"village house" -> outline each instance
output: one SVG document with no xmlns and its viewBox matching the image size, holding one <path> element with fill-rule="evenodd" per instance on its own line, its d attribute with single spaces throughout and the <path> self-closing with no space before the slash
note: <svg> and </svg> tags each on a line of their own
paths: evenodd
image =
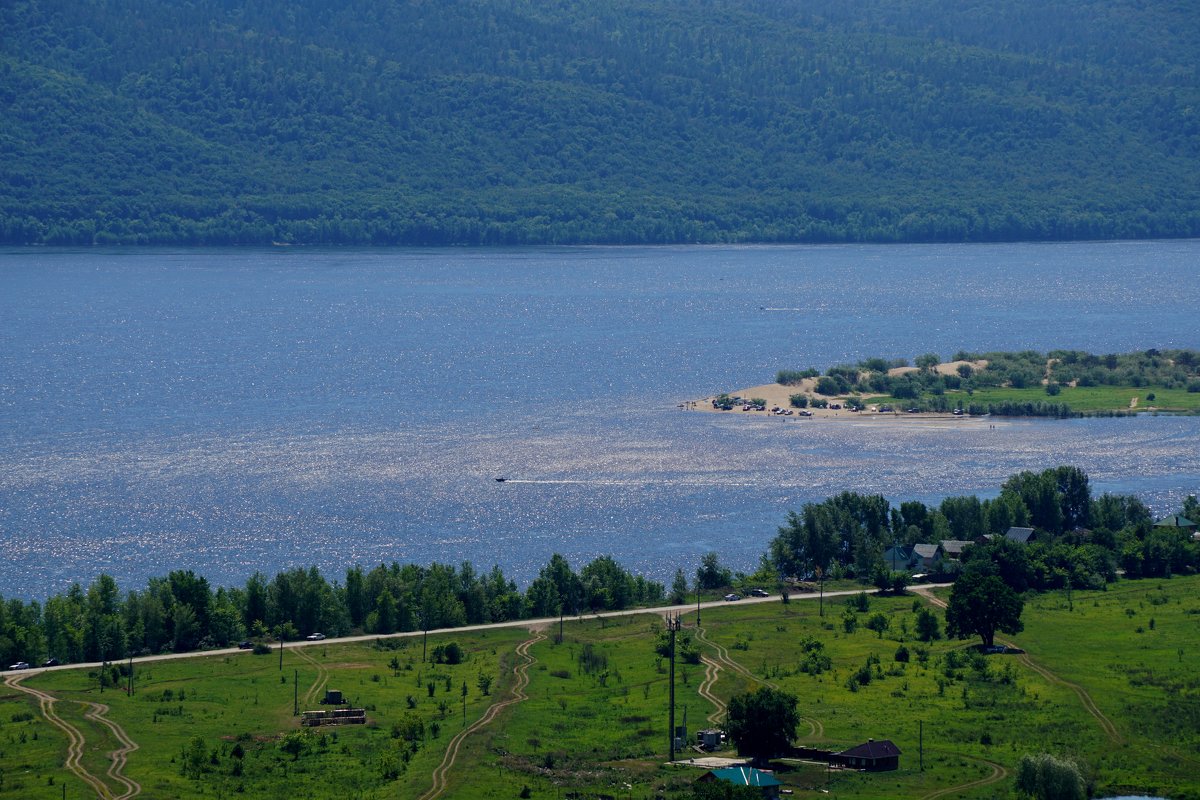
<svg viewBox="0 0 1200 800">
<path fill-rule="evenodd" d="M 740 766 L 711 770 L 697 780 L 704 783 L 721 782 L 736 786 L 755 787 L 762 791 L 762 797 L 771 800 L 778 800 L 781 782 L 768 772 L 745 766 Z"/>
<path fill-rule="evenodd" d="M 838 763 L 848 768 L 872 771 L 885 771 L 898 769 L 898 761 L 901 751 L 891 740 L 878 740 L 870 739 L 865 743 L 833 755 L 834 763 Z"/>
<path fill-rule="evenodd" d="M 894 571 L 905 571 L 915 573 L 939 571 L 944 554 L 941 544 L 916 544 L 911 547 L 895 545 L 883 553 L 883 561 L 888 568 Z"/>
<path fill-rule="evenodd" d="M 1028 527 L 1014 527 L 1009 528 L 1004 537 L 1021 544 L 1025 544 L 1035 539 L 1035 532 L 1034 528 Z"/>
<path fill-rule="evenodd" d="M 960 561 L 964 551 L 967 546 L 974 544 L 974 541 L 964 540 L 942 540 L 940 543 L 944 556 L 949 560 L 956 561 Z"/>
</svg>

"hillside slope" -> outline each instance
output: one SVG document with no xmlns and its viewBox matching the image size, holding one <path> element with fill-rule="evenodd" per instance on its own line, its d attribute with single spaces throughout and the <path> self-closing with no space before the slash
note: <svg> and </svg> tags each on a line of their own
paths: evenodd
<svg viewBox="0 0 1200 800">
<path fill-rule="evenodd" d="M 1200 236 L 1200 82 L 1196 61 L 1200 19 L 1185 2 L 999 0 L 981 5 L 952 0 L 779 2 L 630 0 L 447 0 L 443 2 L 162 0 L 31 0 L 0 6 L 0 241 L 11 243 L 487 243 L 793 241 L 948 241 Z"/>
</svg>

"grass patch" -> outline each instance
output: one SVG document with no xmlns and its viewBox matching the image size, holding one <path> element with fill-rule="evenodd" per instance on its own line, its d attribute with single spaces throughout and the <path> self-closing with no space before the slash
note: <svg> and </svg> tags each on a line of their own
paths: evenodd
<svg viewBox="0 0 1200 800">
<path fill-rule="evenodd" d="M 1200 797 L 1200 644 L 1195 635 L 1200 606 L 1200 576 L 1166 580 L 1122 581 L 1106 591 L 1038 595 L 1026 605 L 1024 632 L 1013 640 L 1060 680 L 1047 679 L 1012 655 L 982 656 L 971 641 L 917 642 L 913 597 L 872 597 L 867 616 L 880 613 L 890 622 L 882 637 L 862 624 L 851 634 L 840 623 L 847 606 L 829 597 L 822 617 L 816 601 L 730 605 L 703 611 L 706 636 L 750 673 L 723 668 L 711 691 L 725 699 L 766 682 L 797 694 L 804 719 L 797 733 L 805 744 L 839 749 L 873 738 L 894 740 L 904 753 L 897 772 L 864 774 L 801 763 L 780 764 L 779 778 L 796 792 L 828 789 L 842 798 L 915 798 L 992 774 L 991 762 L 1012 770 L 1024 753 L 1046 751 L 1080 760 L 1100 793 L 1135 790 L 1178 798 Z M 462 685 L 467 683 L 467 722 L 477 720 L 493 701 L 509 698 L 516 646 L 531 634 L 518 628 L 430 637 L 430 645 L 456 640 L 467 655 L 462 665 L 422 664 L 419 642 L 393 651 L 362 644 L 306 648 L 318 666 L 287 652 L 282 674 L 275 659 L 243 655 L 156 662 L 138 668 L 137 695 L 99 690 L 84 669 L 30 677 L 28 684 L 60 696 L 59 712 L 79 725 L 94 746 L 84 763 L 102 775 L 112 737 L 82 718 L 79 700 L 102 701 L 141 746 L 126 769 L 150 797 L 271 796 L 376 798 L 421 795 L 452 736 L 463 728 Z M 533 646 L 526 701 L 503 710 L 493 724 L 464 740 L 445 796 L 492 798 L 550 798 L 568 794 L 678 798 L 703 770 L 666 766 L 668 664 L 654 649 L 663 620 L 650 614 L 617 619 L 568 621 L 560 644 L 549 636 Z M 0 798 L 59 798 L 64 780 L 70 796 L 85 796 L 83 784 L 62 769 L 66 738 L 42 719 L 31 699 L 7 691 L 0 694 Z M 301 732 L 291 710 L 298 680 L 300 697 L 323 676 L 367 710 L 371 725 Z M 676 665 L 677 722 L 696 732 L 716 709 L 697 692 L 706 675 L 704 665 Z M 1108 738 L 1068 683 L 1080 685 L 1119 730 L 1120 741 Z M 1011 792 L 1011 777 L 968 794 L 983 797 Z M 201 742 L 195 770 L 187 769 L 194 736 Z M 488 697 L 477 686 L 482 672 L 494 676 Z M 925 770 L 918 764 L 923 722 Z M 701 643 L 701 652 L 716 659 L 717 649 Z M 908 651 L 908 662 L 894 659 L 901 646 Z"/>
</svg>

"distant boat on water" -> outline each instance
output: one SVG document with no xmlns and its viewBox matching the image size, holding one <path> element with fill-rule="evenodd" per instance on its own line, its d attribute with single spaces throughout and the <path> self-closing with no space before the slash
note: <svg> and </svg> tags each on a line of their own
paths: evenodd
<svg viewBox="0 0 1200 800">
<path fill-rule="evenodd" d="M 494 481 L 502 483 L 505 482 L 509 479 L 506 477 L 500 476 L 502 477 L 496 477 Z"/>
</svg>

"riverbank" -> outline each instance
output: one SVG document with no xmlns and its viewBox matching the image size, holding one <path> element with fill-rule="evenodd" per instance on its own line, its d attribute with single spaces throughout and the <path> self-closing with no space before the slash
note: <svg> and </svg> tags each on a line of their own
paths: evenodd
<svg viewBox="0 0 1200 800">
<path fill-rule="evenodd" d="M 923 420 L 949 420 L 965 422 L 978 419 L 967 415 L 944 412 L 907 413 L 905 409 L 893 404 L 872 402 L 870 398 L 864 399 L 865 407 L 862 411 L 853 411 L 845 405 L 846 397 L 829 397 L 830 407 L 818 408 L 810 406 L 804 409 L 792 407 L 790 397 L 799 392 L 797 387 L 775 383 L 751 387 L 729 393 L 729 397 L 747 401 L 758 398 L 766 402 L 763 406 L 754 406 L 746 402 L 735 403 L 729 411 L 717 406 L 714 401 L 721 395 L 715 395 L 683 403 L 681 408 L 709 413 L 777 417 L 786 419 L 859 420 L 867 419 L 916 421 Z"/>
</svg>

